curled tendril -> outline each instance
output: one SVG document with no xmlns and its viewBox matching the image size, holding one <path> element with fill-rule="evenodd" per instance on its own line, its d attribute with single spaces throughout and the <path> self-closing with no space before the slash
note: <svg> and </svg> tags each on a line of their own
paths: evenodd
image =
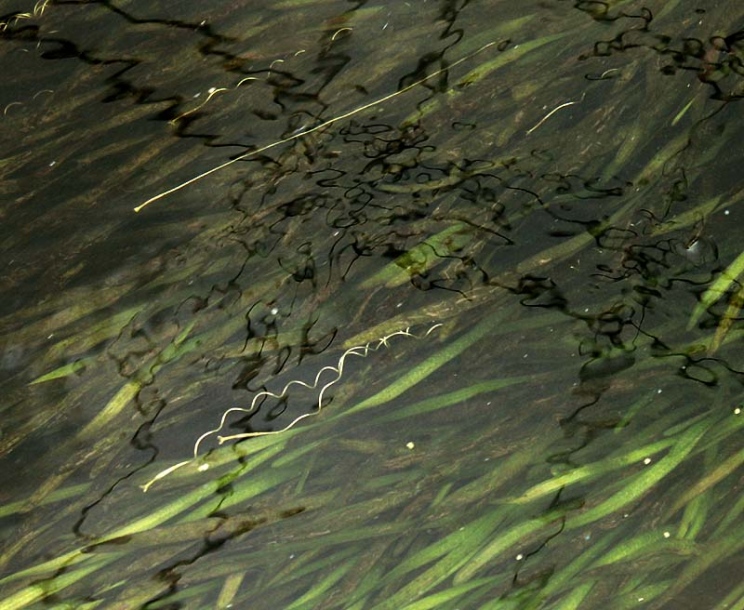
<svg viewBox="0 0 744 610">
<path fill-rule="evenodd" d="M 178 463 L 160 472 L 144 485 L 140 486 L 145 492 L 156 482 L 180 468 L 198 459 L 200 444 L 207 438 L 218 433 L 223 429 L 230 414 L 235 413 L 251 414 L 255 412 L 260 400 L 266 397 L 281 399 L 287 396 L 290 388 L 297 385 L 313 390 L 319 387 L 321 377 L 328 371 L 335 373 L 335 377 L 320 387 L 317 403 L 317 410 L 298 416 L 282 429 L 271 431 L 260 431 L 224 436 L 217 436 L 219 444 L 233 440 L 239 440 L 254 437 L 280 434 L 289 430 L 302 420 L 319 414 L 322 409 L 324 393 L 342 378 L 347 357 L 352 356 L 366 357 L 370 353 L 378 350 L 383 347 L 388 347 L 388 341 L 395 336 L 418 337 L 410 332 L 410 327 L 386 335 L 381 338 L 363 345 L 349 348 L 340 357 L 335 367 L 329 365 L 319 369 L 312 384 L 299 380 L 290 380 L 279 393 L 264 390 L 255 395 L 249 407 L 233 407 L 228 409 L 223 413 L 218 427 L 208 431 L 199 436 L 194 445 L 192 458 Z M 423 337 L 427 336 L 442 324 L 436 324 L 427 330 Z M 204 464 L 198 468 L 203 471 L 208 469 L 208 465 Z"/>
</svg>

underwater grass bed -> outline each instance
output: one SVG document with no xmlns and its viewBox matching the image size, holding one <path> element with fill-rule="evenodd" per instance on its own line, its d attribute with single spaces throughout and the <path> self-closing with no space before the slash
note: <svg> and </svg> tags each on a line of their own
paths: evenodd
<svg viewBox="0 0 744 610">
<path fill-rule="evenodd" d="M 186 103 L 192 46 L 181 47 L 157 85 L 175 99 L 171 133 L 145 154 L 141 134 L 126 147 L 104 142 L 85 159 L 130 159 L 75 201 L 90 201 L 139 171 L 137 221 L 121 221 L 112 205 L 90 235 L 46 271 L 58 278 L 44 298 L 1 319 L 12 369 L 0 440 L 5 464 L 29 480 L 3 492 L 0 590 L 6 607 L 123 607 L 409 608 L 661 608 L 703 592 L 741 556 L 741 246 L 733 232 L 741 202 L 735 154 L 739 142 L 740 50 L 723 10 L 681 20 L 684 3 L 657 3 L 649 8 L 630 1 L 606 6 L 558 7 L 559 20 L 512 10 L 491 25 L 468 6 L 444 16 L 428 5 L 408 34 L 390 18 L 393 39 L 428 47 L 418 60 L 394 45 L 381 50 L 377 32 L 389 19 L 378 10 L 363 10 L 302 30 L 303 54 L 253 56 L 240 46 L 271 27 L 270 20 L 254 23 L 244 40 L 220 40 L 219 62 L 207 55 L 198 81 L 224 85 L 225 91 Z M 164 247 L 99 285 L 88 259 L 125 240 L 157 241 Z M 81 212 L 55 201 L 53 179 L 27 193 L 48 198 L 38 223 L 58 227 Z M 51 114 L 36 153 L 54 155 L 54 118 L 83 112 L 98 90 L 90 89 Z M 211 167 L 196 164 L 203 147 L 185 146 L 200 130 L 234 146 Z M 8 20 L 1 31 L 15 45 L 27 20 L 41 23 L 69 7 L 49 3 L 42 12 Z M 136 125 L 152 110 L 138 104 L 90 132 L 100 138 L 123 121 Z M 732 579 L 730 590 L 718 590 L 710 608 L 728 608 L 742 591 Z M 28 159 L 18 154 L 0 167 L 13 180 Z M 158 175 L 142 171 L 160 153 L 168 157 Z M 459 46 L 441 34 L 457 25 L 465 33 Z M 320 2 L 285 6 L 306 16 Z M 269 113 L 267 92 L 287 110 Z M 344 52 L 351 58 L 323 82 Z M 189 40 L 185 21 L 169 28 Z M 50 277 L 25 268 L 16 278 Z M 385 56 L 370 67 L 365 50 Z M 256 132 L 240 132 L 249 115 Z M 191 196 L 206 198 L 196 214 Z M 184 202 L 190 214 L 169 212 Z"/>
<path fill-rule="evenodd" d="M 399 378 L 358 404 L 376 403 L 381 423 L 366 419 L 367 434 L 354 441 L 353 404 L 320 411 L 323 419 L 278 435 L 255 438 L 211 454 L 214 467 L 204 473 L 188 466 L 155 484 L 146 497 L 172 498 L 169 504 L 103 536 L 99 541 L 11 580 L 40 579 L 64 566 L 68 578 L 59 582 L 74 599 L 76 574 L 85 590 L 97 580 L 91 574 L 123 560 L 128 578 L 110 590 L 105 572 L 98 587 L 108 599 L 135 600 L 126 580 L 137 581 L 155 566 L 178 573 L 184 588 L 214 596 L 217 579 L 235 577 L 229 566 L 249 566 L 263 577 L 252 579 L 245 595 L 274 591 L 279 583 L 267 577 L 291 555 L 298 567 L 296 574 L 286 565 L 280 582 L 288 600 L 314 598 L 331 607 L 350 607 L 346 596 L 334 605 L 330 590 L 365 592 L 365 607 L 398 608 L 418 598 L 445 601 L 480 589 L 483 600 L 511 589 L 495 583 L 509 582 L 516 569 L 532 585 L 545 576 L 540 564 L 551 564 L 554 547 L 562 564 L 582 563 L 582 552 L 590 555 L 589 583 L 605 581 L 644 562 L 661 574 L 686 563 L 689 583 L 709 569 L 710 560 L 690 561 L 709 547 L 720 551 L 719 562 L 741 550 L 724 534 L 737 518 L 736 495 L 725 489 L 743 458 L 732 450 L 743 420 L 733 412 L 703 411 L 696 416 L 670 408 L 680 397 L 663 393 L 643 406 L 656 412 L 657 429 L 646 438 L 626 423 L 605 434 L 630 437 L 616 451 L 583 466 L 533 474 L 535 455 L 543 455 L 559 437 L 543 438 L 535 431 L 519 443 L 518 434 L 525 415 L 500 428 L 469 433 L 465 458 L 448 464 L 447 457 L 464 452 L 462 439 L 446 421 L 443 430 L 421 425 L 420 411 L 414 410 L 391 431 L 383 415 Z M 534 593 L 528 585 L 518 598 L 561 599 L 575 589 L 575 577 L 560 588 L 558 580 Z M 698 466 L 701 477 L 693 486 L 687 476 L 675 481 L 674 473 L 684 463 L 688 474 L 699 459 L 722 464 L 711 476 Z M 649 530 L 642 520 L 648 505 L 659 515 L 667 505 L 666 521 Z M 323 466 L 322 455 L 336 455 L 346 466 L 334 469 Z M 712 495 L 707 501 L 684 493 L 695 485 Z M 369 577 L 369 560 L 378 563 L 374 585 L 358 581 Z M 681 586 L 674 578 L 652 595 L 660 596 Z M 404 559 L 394 570 L 384 569 L 390 555 Z M 36 590 L 30 585 L 9 600 L 21 600 Z M 345 473 L 356 471 L 365 475 L 342 483 Z M 644 588 L 639 584 L 620 597 L 628 599 Z M 476 395 L 499 400 L 499 389 Z M 733 509 L 727 516 L 710 509 L 727 505 Z M 493 448 L 504 437 L 512 440 L 507 449 Z M 428 348 L 423 363 L 442 356 Z M 225 545 L 213 556 L 205 550 L 216 543 Z M 150 596 L 168 589 L 162 584 L 147 591 Z M 237 454 L 243 454 L 241 467 L 230 466 Z M 478 352 L 478 343 L 469 345 L 474 362 Z M 436 410 L 460 408 L 459 401 Z M 490 422 L 490 413 L 484 408 L 480 417 Z M 486 334 L 479 345 L 494 340 Z M 681 498 L 685 506 L 669 506 Z"/>
</svg>

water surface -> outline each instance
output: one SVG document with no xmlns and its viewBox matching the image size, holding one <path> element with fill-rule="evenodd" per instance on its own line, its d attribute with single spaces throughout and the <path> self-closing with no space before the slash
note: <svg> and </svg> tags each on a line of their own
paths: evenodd
<svg viewBox="0 0 744 610">
<path fill-rule="evenodd" d="M 339 2 L 130 4 L 57 2 L 8 4 L 2 17 L 2 173 L 0 308 L 2 594 L 9 607 L 265 608 L 734 608 L 741 597 L 741 383 L 740 185 L 741 11 L 732 2 L 709 7 L 689 2 Z M 191 458 L 199 435 L 217 428 L 226 409 L 249 406 L 199 443 L 197 458 L 152 483 L 157 473 Z M 218 444 L 216 436 L 275 431 L 287 432 Z"/>
</svg>

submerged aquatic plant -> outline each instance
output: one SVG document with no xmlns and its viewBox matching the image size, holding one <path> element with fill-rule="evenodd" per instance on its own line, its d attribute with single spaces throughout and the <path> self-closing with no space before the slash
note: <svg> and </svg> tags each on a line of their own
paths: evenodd
<svg viewBox="0 0 744 610">
<path fill-rule="evenodd" d="M 741 139 L 734 105 L 742 90 L 732 12 L 683 15 L 683 3 L 561 5 L 556 20 L 506 2 L 489 8 L 417 6 L 406 28 L 378 7 L 366 5 L 339 16 L 333 3 L 302 2 L 264 18 L 251 7 L 204 27 L 186 17 L 167 23 L 167 34 L 187 43 L 167 60 L 145 44 L 129 69 L 81 91 L 105 67 L 130 56 L 132 36 L 166 25 L 120 8 L 44 3 L 43 15 L 6 20 L 2 41 L 48 49 L 47 28 L 64 16 L 90 26 L 111 10 L 129 25 L 80 55 L 86 68 L 68 81 L 54 71 L 42 72 L 58 93 L 16 125 L 26 148 L 1 161 L 0 172 L 16 200 L 5 217 L 15 248 L 30 230 L 41 239 L 63 226 L 46 268 L 15 267 L 2 320 L 8 381 L 0 445 L 14 478 L 0 506 L 5 541 L 0 558 L 3 607 L 227 607 L 382 609 L 660 607 L 717 590 L 705 602 L 715 610 L 736 607 L 744 590 L 732 577 L 727 589 L 716 584 L 742 552 L 741 446 L 740 245 L 728 231 L 742 200 L 731 150 Z M 232 440 L 200 457 L 201 446 L 225 428 L 237 402 L 254 423 L 276 427 L 219 436 Z M 49 178 L 12 192 L 29 160 L 49 157 Z M 394 336 L 435 324 L 438 335 L 379 351 Z M 144 249 L 122 266 L 95 270 L 110 248 L 122 260 L 133 242 Z M 171 191 L 162 184 L 178 184 L 179 197 L 132 216 L 132 201 L 153 202 Z M 63 176 L 71 177 L 82 193 L 71 201 Z M 97 204 L 97 224 L 75 222 Z M 27 284 L 45 292 L 26 300 Z M 54 136 L 65 123 L 75 136 Z M 76 153 L 84 173 L 69 169 Z M 220 185 L 203 188 L 219 170 Z M 304 387 L 314 396 L 298 407 Z M 323 401 L 332 386 L 334 408 Z"/>
</svg>

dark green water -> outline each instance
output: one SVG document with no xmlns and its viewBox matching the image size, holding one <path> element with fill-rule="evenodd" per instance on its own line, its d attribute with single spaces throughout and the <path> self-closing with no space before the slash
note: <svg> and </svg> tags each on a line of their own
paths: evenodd
<svg viewBox="0 0 744 610">
<path fill-rule="evenodd" d="M 734 3 L 650 2 L 333 2 L 270 3 L 8 2 L 0 19 L 0 194 L 0 505 L 0 595 L 8 608 L 499 608 L 742 608 L 741 387 L 741 188 L 742 10 Z M 197 459 L 141 490 L 158 472 L 193 456 L 194 443 L 233 406 L 255 410 L 229 416 L 220 435 L 276 431 L 313 412 L 284 433 L 217 445 L 216 433 L 201 440 Z M 724 278 L 718 296 L 705 291 Z"/>
</svg>

